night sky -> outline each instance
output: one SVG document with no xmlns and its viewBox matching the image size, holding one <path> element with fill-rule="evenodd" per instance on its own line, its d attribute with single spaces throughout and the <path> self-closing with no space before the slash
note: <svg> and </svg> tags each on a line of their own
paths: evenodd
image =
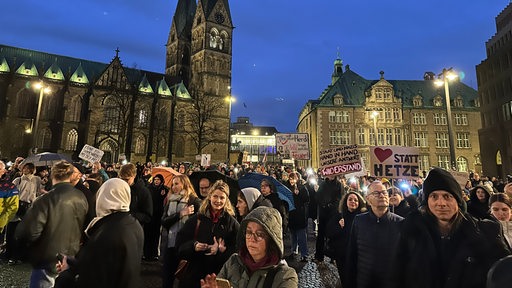
<svg viewBox="0 0 512 288">
<path fill-rule="evenodd" d="M 330 83 L 333 64 L 338 52 L 345 65 L 350 64 L 351 69 L 366 79 L 378 79 L 380 70 L 385 71 L 385 78 L 392 80 L 421 80 L 425 71 L 438 73 L 445 67 L 454 67 L 463 77 L 463 82 L 477 89 L 475 66 L 485 59 L 485 42 L 496 33 L 495 16 L 508 5 L 509 0 L 481 0 L 477 1 L 447 0 L 414 1 L 406 0 L 385 1 L 297 0 L 239 0 L 229 2 L 234 24 L 232 82 L 232 92 L 237 101 L 233 104 L 232 120 L 239 116 L 249 116 L 253 124 L 259 126 L 274 126 L 281 132 L 295 132 L 298 114 L 307 100 L 316 99 Z M 17 0 L 2 2 L 0 44 L 107 63 L 115 56 L 114 50 L 119 47 L 121 60 L 125 66 L 163 73 L 165 66 L 165 46 L 177 0 L 87 0 L 83 1 L 55 0 L 40 1 Z"/>
</svg>

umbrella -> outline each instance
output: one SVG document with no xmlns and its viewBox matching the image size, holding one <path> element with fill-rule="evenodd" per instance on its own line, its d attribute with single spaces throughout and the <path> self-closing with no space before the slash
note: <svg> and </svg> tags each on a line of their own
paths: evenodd
<svg viewBox="0 0 512 288">
<path fill-rule="evenodd" d="M 238 192 L 241 191 L 237 180 L 231 177 L 224 174 L 217 170 L 206 170 L 204 171 L 194 171 L 189 177 L 194 188 L 197 194 L 199 195 L 199 182 L 201 178 L 206 178 L 212 183 L 218 180 L 222 180 L 228 184 L 230 192 L 229 194 L 229 198 L 232 204 L 236 207 Z"/>
<path fill-rule="evenodd" d="M 49 152 L 45 152 L 33 155 L 32 155 L 23 160 L 21 164 L 22 165 L 26 163 L 33 163 L 36 167 L 43 166 L 52 166 L 53 164 L 62 160 L 65 160 L 71 163 L 71 159 L 67 156 L 62 154 Z"/>
<path fill-rule="evenodd" d="M 293 197 L 293 193 L 284 185 L 276 179 L 270 176 L 265 175 L 257 173 L 247 173 L 238 180 L 240 188 L 253 187 L 259 190 L 260 188 L 261 181 L 264 179 L 270 180 L 271 184 L 272 182 L 276 188 L 279 198 L 287 203 L 289 207 L 289 211 L 293 210 L 295 209 Z"/>
<path fill-rule="evenodd" d="M 157 175 L 157 174 L 161 174 L 164 178 L 164 185 L 168 187 L 171 187 L 172 185 L 172 179 L 173 179 L 175 175 L 180 175 L 182 174 L 173 169 L 169 167 L 153 167 L 151 173 L 151 174 L 153 177 Z"/>
</svg>

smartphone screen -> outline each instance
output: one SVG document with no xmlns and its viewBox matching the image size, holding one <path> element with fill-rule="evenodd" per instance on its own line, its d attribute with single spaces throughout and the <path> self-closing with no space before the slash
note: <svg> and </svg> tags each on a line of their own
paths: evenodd
<svg viewBox="0 0 512 288">
<path fill-rule="evenodd" d="M 230 282 L 226 279 L 220 278 L 216 278 L 216 280 L 218 288 L 231 288 Z"/>
</svg>

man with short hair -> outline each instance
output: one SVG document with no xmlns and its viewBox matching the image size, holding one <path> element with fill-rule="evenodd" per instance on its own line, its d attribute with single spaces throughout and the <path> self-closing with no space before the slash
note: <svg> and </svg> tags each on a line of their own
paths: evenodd
<svg viewBox="0 0 512 288">
<path fill-rule="evenodd" d="M 211 185 L 209 179 L 205 178 L 201 178 L 199 182 L 199 187 L 200 193 L 199 197 L 202 199 L 203 199 L 207 198 L 208 194 L 208 191 Z"/>
<path fill-rule="evenodd" d="M 149 191 L 144 183 L 142 179 L 136 180 L 137 173 L 136 166 L 131 163 L 127 163 L 121 167 L 119 173 L 119 177 L 127 182 L 130 186 L 131 193 L 130 212 L 139 222 L 143 226 L 151 221 L 153 210 L 153 205 L 151 195 Z"/>
<path fill-rule="evenodd" d="M 73 256 L 79 251 L 84 222 L 88 209 L 87 198 L 69 182 L 74 170 L 74 166 L 66 161 L 59 161 L 52 166 L 51 175 L 53 185 L 52 190 L 36 199 L 16 230 L 16 238 L 22 243 L 27 245 L 29 249 L 29 260 L 33 268 L 29 288 L 35 287 L 42 288 L 53 287 L 56 275 L 57 253 Z"/>
<path fill-rule="evenodd" d="M 346 266 L 343 283 L 345 288 L 358 288 L 389 287 L 390 281 L 389 266 L 397 248 L 396 244 L 400 233 L 400 223 L 405 219 L 389 211 L 389 195 L 385 185 L 380 181 L 374 181 L 368 187 L 367 202 L 370 206 L 369 212 L 357 215 L 354 220 L 349 240 L 348 253 Z"/>
<path fill-rule="evenodd" d="M 474 287 L 486 287 L 486 274 L 494 262 L 510 254 L 509 248 L 506 244 L 501 230 L 500 223 L 490 220 L 478 220 L 472 217 L 466 212 L 461 187 L 452 175 L 447 171 L 440 168 L 435 168 L 428 173 L 423 185 L 424 199 L 420 210 L 411 212 L 403 223 L 402 231 L 398 242 L 399 248 L 396 252 L 392 266 L 392 287 L 401 288 Z"/>
</svg>

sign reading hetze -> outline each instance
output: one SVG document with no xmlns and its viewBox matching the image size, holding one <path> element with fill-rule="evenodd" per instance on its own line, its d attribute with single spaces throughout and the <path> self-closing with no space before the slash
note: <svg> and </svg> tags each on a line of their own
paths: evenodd
<svg viewBox="0 0 512 288">
<path fill-rule="evenodd" d="M 294 133 L 286 134 L 280 133 L 275 135 L 277 152 L 280 154 L 283 159 L 309 160 L 310 158 L 309 135 L 306 133 Z"/>
<path fill-rule="evenodd" d="M 320 161 L 320 170 L 324 176 L 328 176 L 341 175 L 359 171 L 363 170 L 363 165 L 361 164 L 360 155 L 357 149 L 357 145 L 348 145 L 346 146 L 341 146 L 327 149 L 320 151 L 319 155 Z"/>
<path fill-rule="evenodd" d="M 100 161 L 104 154 L 104 151 L 101 150 L 87 144 L 85 144 L 79 155 L 79 158 L 89 162 L 94 163 Z"/>
<path fill-rule="evenodd" d="M 370 147 L 370 171 L 372 176 L 379 177 L 393 178 L 406 179 L 410 179 L 419 177 L 419 165 L 418 167 L 419 150 L 414 147 L 384 146 L 378 147 Z"/>
</svg>

